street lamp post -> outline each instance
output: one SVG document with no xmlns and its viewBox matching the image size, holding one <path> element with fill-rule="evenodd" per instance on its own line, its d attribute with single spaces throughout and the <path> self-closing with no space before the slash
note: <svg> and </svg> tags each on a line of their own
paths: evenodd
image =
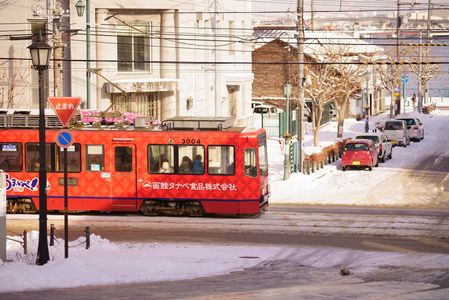
<svg viewBox="0 0 449 300">
<path fill-rule="evenodd" d="M 86 108 L 89 109 L 90 107 L 90 79 L 91 75 L 90 68 L 90 0 L 86 0 L 86 5 L 83 0 L 79 0 L 75 5 L 76 10 L 79 17 L 83 17 L 84 11 L 86 12 Z"/>
<path fill-rule="evenodd" d="M 33 68 L 38 71 L 39 79 L 39 238 L 36 264 L 43 265 L 49 261 L 49 253 L 47 241 L 47 191 L 46 156 L 45 133 L 45 101 L 43 93 L 43 74 L 46 69 L 48 69 L 51 50 L 51 47 L 40 38 L 36 40 L 27 48 L 30 50 Z"/>
</svg>

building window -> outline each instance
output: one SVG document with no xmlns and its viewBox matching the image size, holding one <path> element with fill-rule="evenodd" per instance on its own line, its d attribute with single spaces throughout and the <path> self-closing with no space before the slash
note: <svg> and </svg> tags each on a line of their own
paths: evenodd
<svg viewBox="0 0 449 300">
<path fill-rule="evenodd" d="M 236 42 L 235 29 L 235 22 L 231 20 L 229 21 L 228 22 L 229 26 L 228 30 L 229 34 L 229 54 L 231 55 L 235 54 L 235 44 L 237 41 Z"/>
<path fill-rule="evenodd" d="M 120 32 L 117 36 L 117 49 L 118 71 L 121 72 L 137 72 L 150 70 L 150 64 L 147 62 L 150 60 L 151 38 L 150 25 L 143 25 L 133 24 L 133 28 L 129 28 L 129 30 Z"/>
</svg>

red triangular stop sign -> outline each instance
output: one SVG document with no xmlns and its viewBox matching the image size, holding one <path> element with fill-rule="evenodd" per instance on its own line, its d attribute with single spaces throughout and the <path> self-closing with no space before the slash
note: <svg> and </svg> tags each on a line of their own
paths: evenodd
<svg viewBox="0 0 449 300">
<path fill-rule="evenodd" d="M 49 97 L 48 100 L 63 126 L 63 127 L 67 127 L 67 125 L 73 116 L 81 102 L 81 97 Z"/>
</svg>

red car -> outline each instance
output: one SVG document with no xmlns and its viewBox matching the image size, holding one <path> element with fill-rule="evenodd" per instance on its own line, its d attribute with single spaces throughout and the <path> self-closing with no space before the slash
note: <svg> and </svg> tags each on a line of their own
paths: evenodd
<svg viewBox="0 0 449 300">
<path fill-rule="evenodd" d="M 346 142 L 342 156 L 342 170 L 344 171 L 351 167 L 359 167 L 367 168 L 371 171 L 373 167 L 378 167 L 378 157 L 377 152 L 375 146 L 371 140 L 363 139 L 357 139 L 355 140 L 350 140 Z"/>
</svg>

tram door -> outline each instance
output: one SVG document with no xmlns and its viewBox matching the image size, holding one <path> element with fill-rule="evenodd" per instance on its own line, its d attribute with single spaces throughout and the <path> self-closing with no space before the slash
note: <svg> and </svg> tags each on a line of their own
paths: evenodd
<svg viewBox="0 0 449 300">
<path fill-rule="evenodd" d="M 113 159 L 113 171 L 111 174 L 111 184 L 112 206 L 112 210 L 135 210 L 137 204 L 136 181 L 136 150 L 135 145 L 129 144 L 122 144 L 118 145 L 113 145 L 113 151 L 112 155 Z"/>
</svg>

